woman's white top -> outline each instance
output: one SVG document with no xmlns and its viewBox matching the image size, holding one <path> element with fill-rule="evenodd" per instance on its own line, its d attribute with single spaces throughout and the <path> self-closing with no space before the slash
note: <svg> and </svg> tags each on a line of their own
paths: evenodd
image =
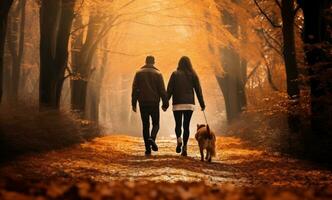
<svg viewBox="0 0 332 200">
<path fill-rule="evenodd" d="M 174 105 L 173 106 L 173 111 L 177 111 L 190 110 L 194 111 L 195 109 L 195 105 L 193 104 L 176 104 Z"/>
</svg>

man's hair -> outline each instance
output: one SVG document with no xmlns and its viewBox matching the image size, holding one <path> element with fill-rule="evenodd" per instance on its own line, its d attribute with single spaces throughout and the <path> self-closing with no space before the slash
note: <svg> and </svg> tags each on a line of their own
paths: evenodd
<svg viewBox="0 0 332 200">
<path fill-rule="evenodd" d="M 147 56 L 146 59 L 146 64 L 154 64 L 155 62 L 155 58 L 152 56 Z"/>
</svg>

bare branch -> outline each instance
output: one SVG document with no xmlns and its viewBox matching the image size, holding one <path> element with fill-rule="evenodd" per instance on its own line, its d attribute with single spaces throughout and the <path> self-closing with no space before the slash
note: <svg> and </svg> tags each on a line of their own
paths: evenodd
<svg viewBox="0 0 332 200">
<path fill-rule="evenodd" d="M 141 56 L 149 54 L 152 54 L 157 52 L 159 51 L 153 51 L 147 52 L 136 54 L 124 53 L 126 52 L 113 51 L 109 49 L 102 49 L 102 50 L 107 52 L 111 54 L 115 54 L 120 55 L 134 57 Z"/>
<path fill-rule="evenodd" d="M 264 59 L 266 70 L 267 77 L 269 84 L 274 91 L 279 91 L 279 90 L 274 83 L 272 79 L 272 75 L 269 63 L 267 59 L 262 52 L 262 56 Z"/>
<path fill-rule="evenodd" d="M 146 26 L 161 27 L 170 27 L 183 26 L 187 26 L 192 27 L 195 25 L 187 24 L 153 24 L 147 23 L 136 21 L 132 21 L 132 23 L 134 23 Z"/>
<path fill-rule="evenodd" d="M 254 2 L 261 13 L 269 22 L 274 28 L 281 28 L 282 26 L 278 24 L 274 24 L 276 23 L 266 14 L 268 13 L 265 13 L 263 9 L 262 9 L 257 1 L 258 0 L 254 0 Z"/>
<path fill-rule="evenodd" d="M 248 81 L 255 73 L 260 66 L 260 64 L 259 62 L 249 74 L 246 79 L 245 85 Z"/>
<path fill-rule="evenodd" d="M 82 0 L 80 5 L 78 9 L 76 11 L 74 15 L 74 19 L 80 12 L 78 11 L 82 10 L 85 0 Z"/>
<path fill-rule="evenodd" d="M 114 19 L 114 14 L 102 16 L 99 18 L 103 18 L 106 22 L 105 24 L 110 22 L 111 21 L 115 22 L 115 21 L 121 17 L 133 15 L 135 15 L 136 16 L 132 19 L 139 18 L 139 16 L 143 17 L 147 15 L 160 14 L 161 11 L 170 10 L 178 8 L 187 4 L 191 2 L 191 0 L 188 0 L 183 3 L 176 6 L 172 6 L 164 8 L 158 10 L 150 11 L 146 10 L 150 7 L 146 7 L 142 9 L 137 12 L 121 13 L 117 14 Z M 89 23 L 83 25 L 73 30 L 72 30 L 70 34 L 74 34 L 74 33 L 87 27 L 91 24 L 91 22 L 87 22 Z M 122 6 L 118 9 L 118 11 L 128 6 L 138 0 L 131 0 L 131 1 Z M 128 22 L 131 20 L 126 20 L 124 21 Z M 85 0 L 81 0 L 83 1 Z"/>
<path fill-rule="evenodd" d="M 267 32 L 264 30 L 263 29 L 263 33 L 271 39 L 274 43 L 278 45 L 278 46 L 281 50 L 283 46 L 284 45 L 277 40 L 277 39 L 272 36 Z"/>
<path fill-rule="evenodd" d="M 89 22 L 71 31 L 70 34 L 71 35 L 78 31 L 83 29 L 89 26 L 90 25 L 91 25 L 96 22 L 93 22 L 89 21 Z M 105 19 L 110 18 L 113 16 L 111 15 L 107 15 L 109 16 L 105 16 Z"/>
<path fill-rule="evenodd" d="M 275 2 L 280 9 L 282 9 L 281 2 L 280 4 L 279 0 L 275 0 Z"/>
<path fill-rule="evenodd" d="M 275 38 L 274 38 L 268 34 L 264 31 L 261 32 L 264 34 L 262 34 L 265 40 L 269 47 L 276 51 L 280 56 L 283 56 L 281 49 L 282 49 L 282 45 L 275 40 Z M 274 46 L 271 42 L 270 39 L 274 40 L 272 41 L 279 47 Z"/>
<path fill-rule="evenodd" d="M 72 76 L 73 76 L 73 74 L 70 68 L 68 66 L 65 68 L 68 73 L 63 79 L 64 82 L 67 78 L 68 78 Z"/>
<path fill-rule="evenodd" d="M 127 54 L 129 53 L 115 51 L 107 50 L 107 52 L 109 52 L 111 54 L 115 54 L 127 56 L 133 57 L 134 56 L 139 56 L 139 54 Z"/>
<path fill-rule="evenodd" d="M 68 78 L 72 76 L 73 75 L 70 74 L 66 75 L 64 78 L 63 76 L 63 81 L 64 81 Z"/>
<path fill-rule="evenodd" d="M 128 6 L 136 1 L 137 0 L 132 0 L 128 2 L 119 8 L 119 10 L 120 10 Z"/>
<path fill-rule="evenodd" d="M 73 74 L 71 69 L 67 66 L 65 69 L 66 69 L 66 70 L 69 74 Z"/>
<path fill-rule="evenodd" d="M 279 90 L 274 83 L 272 79 L 272 76 L 271 71 L 268 65 L 265 65 L 267 70 L 267 77 L 269 84 L 274 91 L 279 91 Z"/>
</svg>

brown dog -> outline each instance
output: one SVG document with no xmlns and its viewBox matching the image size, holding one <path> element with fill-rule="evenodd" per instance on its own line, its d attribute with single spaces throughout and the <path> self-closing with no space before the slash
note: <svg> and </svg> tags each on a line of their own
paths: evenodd
<svg viewBox="0 0 332 200">
<path fill-rule="evenodd" d="M 198 143 L 200 150 L 201 157 L 201 161 L 204 161 L 204 149 L 206 149 L 206 155 L 205 159 L 209 162 L 213 161 L 212 160 L 212 157 L 216 155 L 215 148 L 216 137 L 215 135 L 210 129 L 208 125 L 204 125 L 204 124 L 201 125 L 197 124 L 197 133 L 196 131 L 195 137 Z"/>
</svg>

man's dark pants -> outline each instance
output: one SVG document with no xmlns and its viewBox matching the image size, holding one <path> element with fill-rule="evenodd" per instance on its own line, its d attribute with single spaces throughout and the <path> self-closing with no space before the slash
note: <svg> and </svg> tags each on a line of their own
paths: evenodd
<svg viewBox="0 0 332 200">
<path fill-rule="evenodd" d="M 151 150 L 151 147 L 149 142 L 149 138 L 152 138 L 154 141 L 156 138 L 157 134 L 159 130 L 159 122 L 160 118 L 159 105 L 148 105 L 150 106 L 144 105 L 140 105 L 140 111 L 143 128 L 143 136 L 146 150 L 149 151 Z M 150 116 L 152 120 L 152 126 L 151 135 L 150 133 Z"/>
</svg>

